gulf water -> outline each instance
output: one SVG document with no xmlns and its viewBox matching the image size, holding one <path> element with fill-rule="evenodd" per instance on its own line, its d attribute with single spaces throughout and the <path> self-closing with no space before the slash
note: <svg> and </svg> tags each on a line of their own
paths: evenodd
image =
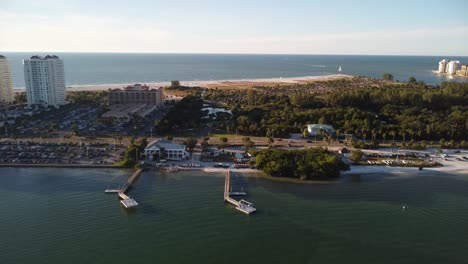
<svg viewBox="0 0 468 264">
<path fill-rule="evenodd" d="M 279 182 L 233 174 L 232 179 L 234 188 L 244 187 L 249 195 L 245 198 L 254 203 L 259 212 L 249 216 L 243 214 L 223 202 L 224 176 L 219 173 L 185 172 L 166 174 L 154 171 L 145 171 L 129 194 L 141 204 L 134 210 L 124 210 L 115 195 L 103 193 L 106 187 L 124 182 L 132 172 L 118 169 L 88 169 L 0 168 L 0 255 L 2 264 L 23 263 L 241 263 L 468 263 L 466 256 L 468 249 L 468 177 L 459 175 L 419 173 L 403 175 L 342 176 L 339 181 L 323 184 L 299 184 Z"/>
<path fill-rule="evenodd" d="M 115 53 L 53 53 L 63 58 L 65 65 L 66 82 L 68 86 L 77 85 L 159 82 L 167 82 L 172 80 L 191 81 L 269 78 L 315 76 L 337 74 L 340 66 L 343 74 L 381 78 L 384 73 L 394 74 L 395 80 L 406 81 L 412 76 L 427 83 L 436 85 L 448 80 L 455 81 L 468 81 L 468 79 L 458 78 L 451 79 L 432 73 L 432 70 L 437 69 L 439 61 L 444 58 L 449 60 L 456 59 L 468 65 L 468 57 L 411 56 L 373 56 L 351 55 L 275 55 L 209 54 L 155 54 Z M 15 87 L 24 87 L 24 77 L 22 60 L 36 54 L 43 55 L 52 53 L 1 53 L 9 59 L 12 66 L 13 83 Z"/>
</svg>

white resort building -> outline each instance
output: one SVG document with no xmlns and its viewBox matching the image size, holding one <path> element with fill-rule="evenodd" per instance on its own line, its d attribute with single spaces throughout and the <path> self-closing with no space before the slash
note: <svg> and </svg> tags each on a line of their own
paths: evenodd
<svg viewBox="0 0 468 264">
<path fill-rule="evenodd" d="M 12 103 L 14 99 L 13 88 L 11 72 L 11 70 L 9 62 L 4 56 L 0 55 L 0 103 Z"/>
<path fill-rule="evenodd" d="M 333 126 L 325 124 L 309 124 L 311 125 L 307 125 L 307 129 L 309 136 L 319 136 L 321 135 L 320 131 L 322 130 L 326 133 L 329 134 L 333 134 L 335 130 L 334 130 Z"/>
<path fill-rule="evenodd" d="M 48 55 L 44 57 L 38 56 L 33 56 L 28 59 L 23 60 L 24 68 L 24 73 L 28 105 L 41 105 L 58 107 L 65 104 L 65 89 L 66 91 L 64 68 L 63 60 L 54 55 Z"/>
<path fill-rule="evenodd" d="M 172 142 L 172 141 L 162 139 L 158 139 L 148 144 L 148 145 L 145 149 L 145 156 L 147 160 L 157 160 L 161 159 L 174 160 L 183 160 L 188 159 L 190 155 L 185 149 L 185 145 Z"/>
<path fill-rule="evenodd" d="M 446 73 L 447 64 L 447 60 L 445 59 L 443 59 L 443 60 L 439 62 L 438 72 L 441 73 Z"/>
<path fill-rule="evenodd" d="M 460 63 L 459 61 L 450 61 L 447 65 L 446 71 L 447 75 L 451 76 L 455 75 L 456 71 L 459 69 Z"/>
</svg>

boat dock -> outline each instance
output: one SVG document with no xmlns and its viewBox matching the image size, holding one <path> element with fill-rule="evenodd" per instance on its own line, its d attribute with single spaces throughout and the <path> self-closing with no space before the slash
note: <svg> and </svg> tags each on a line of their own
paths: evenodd
<svg viewBox="0 0 468 264">
<path fill-rule="evenodd" d="M 119 202 L 126 208 L 132 208 L 138 206 L 138 204 L 134 199 L 129 196 L 126 195 L 126 193 L 129 189 L 134 184 L 136 180 L 141 174 L 143 170 L 144 169 L 138 169 L 133 173 L 122 188 L 116 189 L 107 189 L 106 188 L 105 193 L 117 193 L 120 198 L 123 199 Z"/>
<path fill-rule="evenodd" d="M 238 201 L 230 197 L 232 195 L 246 195 L 246 193 L 244 192 L 230 192 L 230 175 L 231 171 L 227 170 L 225 178 L 224 199 L 225 202 L 228 202 L 236 206 L 236 209 L 244 213 L 249 214 L 250 214 L 256 211 L 256 210 L 253 206 L 253 204 L 247 201 L 242 199 L 243 200 Z"/>
<path fill-rule="evenodd" d="M 136 207 L 138 204 L 134 199 L 128 196 L 124 193 L 122 192 L 117 193 L 122 200 L 120 202 L 125 208 L 129 208 Z"/>
</svg>

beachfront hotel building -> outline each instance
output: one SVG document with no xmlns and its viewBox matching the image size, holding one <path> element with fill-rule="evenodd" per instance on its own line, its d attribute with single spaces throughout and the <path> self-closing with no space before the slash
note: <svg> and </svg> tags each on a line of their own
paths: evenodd
<svg viewBox="0 0 468 264">
<path fill-rule="evenodd" d="M 62 59 L 54 55 L 48 55 L 44 57 L 38 56 L 33 56 L 28 59 L 23 59 L 25 81 L 28 105 L 41 105 L 58 107 L 66 103 L 65 98 L 66 87 L 65 83 L 64 64 Z"/>
<path fill-rule="evenodd" d="M 145 104 L 152 105 L 161 106 L 163 102 L 163 88 L 150 88 L 149 86 L 140 84 L 133 84 L 135 85 L 130 85 L 121 89 L 108 89 L 108 99 L 110 105 L 115 104 Z"/>
<path fill-rule="evenodd" d="M 14 98 L 13 89 L 13 85 L 12 81 L 11 70 L 9 62 L 4 55 L 0 55 L 0 103 L 8 104 L 13 102 Z"/>
<path fill-rule="evenodd" d="M 446 70 L 447 75 L 451 76 L 455 75 L 456 72 L 459 68 L 460 62 L 458 61 L 452 61 L 448 62 Z"/>
<path fill-rule="evenodd" d="M 457 70 L 456 75 L 462 77 L 468 77 L 468 65 L 462 65 L 460 70 Z"/>
<path fill-rule="evenodd" d="M 444 59 L 443 60 L 439 62 L 438 72 L 441 73 L 446 73 L 447 65 L 447 61 L 448 60 Z"/>
<path fill-rule="evenodd" d="M 145 158 L 148 160 L 158 160 L 162 159 L 171 160 L 184 160 L 189 158 L 189 153 L 185 150 L 185 145 L 172 142 L 172 141 L 161 139 L 157 139 L 148 144 L 145 150 Z"/>
</svg>

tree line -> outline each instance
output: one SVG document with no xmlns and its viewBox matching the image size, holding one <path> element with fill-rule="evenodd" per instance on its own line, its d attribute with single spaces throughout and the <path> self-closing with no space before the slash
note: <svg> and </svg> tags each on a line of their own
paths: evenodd
<svg viewBox="0 0 468 264">
<path fill-rule="evenodd" d="M 312 148 L 300 150 L 289 150 L 273 148 L 267 148 L 256 153 L 256 164 L 258 168 L 270 176 L 277 177 L 284 177 L 297 178 L 303 180 L 309 180 L 314 179 L 321 180 L 339 177 L 342 170 L 349 170 L 349 166 L 338 157 L 327 150 L 322 148 Z"/>
<path fill-rule="evenodd" d="M 317 85 L 295 85 L 291 88 L 274 89 L 259 88 L 247 90 L 208 90 L 205 94 L 205 99 L 221 103 L 232 110 L 234 117 L 230 120 L 217 124 L 221 128 L 225 128 L 228 132 L 248 135 L 263 136 L 287 137 L 290 133 L 302 133 L 307 124 L 320 123 L 333 125 L 337 132 L 353 134 L 361 139 L 382 140 L 401 140 L 405 141 L 416 140 L 466 140 L 468 136 L 468 83 L 445 82 L 438 86 L 428 86 L 421 82 L 395 83 L 371 83 L 367 86 L 363 85 L 361 79 L 359 85 L 351 85 L 352 80 L 348 80 L 338 83 L 333 80 L 328 88 L 327 82 L 321 82 L 320 87 L 330 89 L 322 89 L 320 93 L 316 92 Z M 352 88 L 346 89 L 347 84 Z"/>
</svg>

